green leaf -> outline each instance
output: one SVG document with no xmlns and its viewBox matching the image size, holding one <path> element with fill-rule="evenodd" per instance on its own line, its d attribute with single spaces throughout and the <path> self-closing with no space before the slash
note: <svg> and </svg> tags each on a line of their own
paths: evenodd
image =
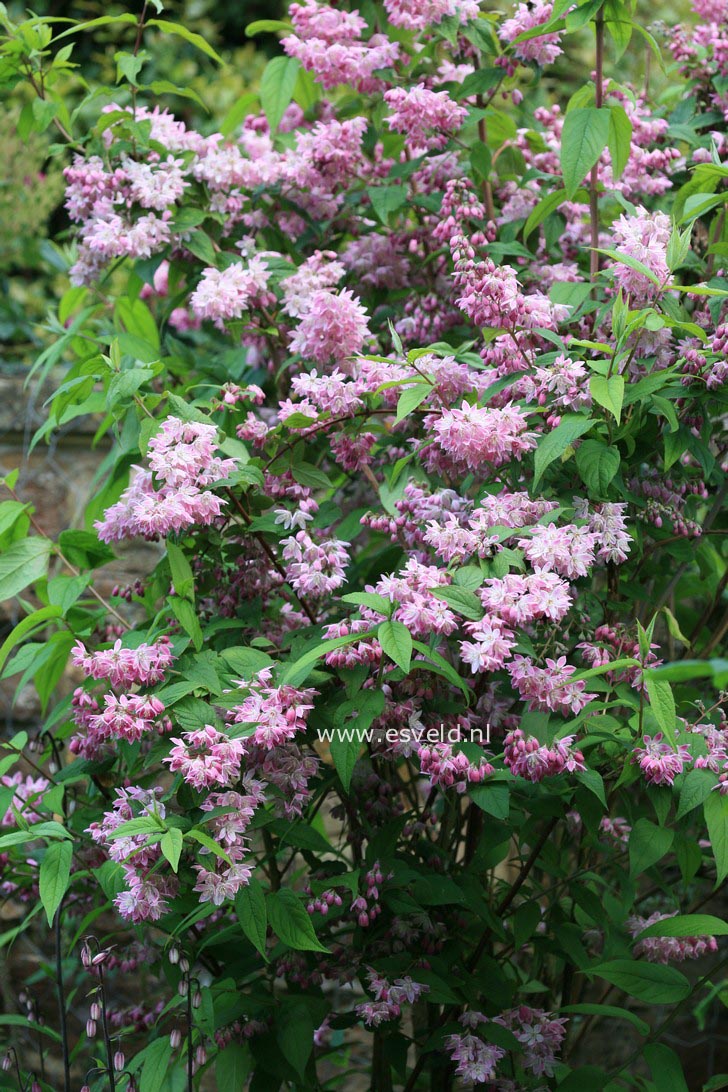
<svg viewBox="0 0 728 1092">
<path fill-rule="evenodd" d="M 477 621 L 482 619 L 484 612 L 481 602 L 473 592 L 461 587 L 453 586 L 437 587 L 430 590 L 433 597 L 444 601 L 456 612 L 471 620 Z"/>
<path fill-rule="evenodd" d="M 563 416 L 559 425 L 545 436 L 540 442 L 535 453 L 534 468 L 534 489 L 538 483 L 547 467 L 569 449 L 573 442 L 589 430 L 594 423 L 593 419 L 579 415 L 573 414 Z"/>
<path fill-rule="evenodd" d="M 33 630 L 44 625 L 49 621 L 61 616 L 62 612 L 60 606 L 46 606 L 38 609 L 27 616 L 17 624 L 0 647 L 0 671 L 4 665 L 12 649 L 28 634 Z"/>
<path fill-rule="evenodd" d="M 372 630 L 364 633 L 354 634 L 339 638 L 334 638 L 316 642 L 315 647 L 311 648 L 292 663 L 287 664 L 282 673 L 280 681 L 281 685 L 300 686 L 307 677 L 317 661 L 325 656 L 331 651 L 349 644 L 370 639 L 376 636 L 376 631 Z"/>
<path fill-rule="evenodd" d="M 423 381 L 404 390 L 398 399 L 395 423 L 399 422 L 405 418 L 424 401 L 433 389 L 432 385 Z"/>
<path fill-rule="evenodd" d="M 711 792 L 704 802 L 704 814 L 716 867 L 716 885 L 722 882 L 728 873 L 728 797 L 716 792 Z"/>
<path fill-rule="evenodd" d="M 611 111 L 605 108 L 581 107 L 570 110 L 565 117 L 561 141 L 561 166 L 567 198 L 572 199 L 587 175 L 598 160 L 609 140 Z"/>
<path fill-rule="evenodd" d="M 613 375 L 608 378 L 600 375 L 593 375 L 590 380 L 590 392 L 593 400 L 608 410 L 615 418 L 618 424 L 620 421 L 624 397 L 625 381 L 622 375 Z"/>
<path fill-rule="evenodd" d="M 201 35 L 191 31 L 183 25 L 172 23 L 164 20 L 152 19 L 146 22 L 147 27 L 153 26 L 157 27 L 165 33 L 179 36 L 222 66 L 223 60 L 218 54 Z"/>
<path fill-rule="evenodd" d="M 469 787 L 468 794 L 477 807 L 498 820 L 507 820 L 509 815 L 509 790 L 506 784 L 493 782 Z"/>
<path fill-rule="evenodd" d="M 525 243 L 532 233 L 545 219 L 559 208 L 567 199 L 566 191 L 560 188 L 544 197 L 533 209 L 527 219 L 523 231 L 523 238 Z M 586 196 L 586 191 L 582 191 L 582 196 Z M 579 200 L 578 195 L 574 195 L 575 199 Z"/>
<path fill-rule="evenodd" d="M 661 1043 L 651 1043 L 644 1047 L 643 1056 L 650 1068 L 655 1088 L 662 1092 L 688 1092 L 688 1086 L 685 1080 L 681 1063 L 676 1053 L 669 1047 Z"/>
<path fill-rule="evenodd" d="M 144 1050 L 144 1060 L 140 1080 L 140 1092 L 161 1092 L 165 1086 L 169 1070 L 172 1050 L 168 1035 L 155 1040 Z"/>
<path fill-rule="evenodd" d="M 577 448 L 575 457 L 577 467 L 584 483 L 592 495 L 599 497 L 605 497 L 609 486 L 620 466 L 620 455 L 617 448 L 610 446 L 599 440 L 587 439 Z"/>
<path fill-rule="evenodd" d="M 692 769 L 686 775 L 681 789 L 676 819 L 680 819 L 695 808 L 704 803 L 717 783 L 716 775 L 705 769 Z"/>
<path fill-rule="evenodd" d="M 252 37 L 261 33 L 274 33 L 280 31 L 291 33 L 293 29 L 291 24 L 282 20 L 270 19 L 262 19 L 249 23 L 245 31 L 246 37 Z"/>
<path fill-rule="evenodd" d="M 633 960 L 621 959 L 609 961 L 589 969 L 589 973 L 600 977 L 628 994 L 649 1004 L 675 1004 L 688 996 L 691 988 L 688 980 L 683 974 L 672 967 Z"/>
<path fill-rule="evenodd" d="M 334 764 L 344 787 L 348 793 L 354 767 L 358 758 L 364 738 L 364 733 L 371 725 L 374 719 L 382 714 L 385 706 L 384 693 L 380 690 L 369 689 L 360 691 L 354 698 L 341 704 L 335 711 L 335 725 L 331 733 L 330 749 Z"/>
<path fill-rule="evenodd" d="M 250 1069 L 251 1061 L 250 1052 L 244 1045 L 232 1042 L 217 1055 L 215 1062 L 215 1076 L 217 1088 L 221 1090 L 244 1089 Z"/>
<path fill-rule="evenodd" d="M 201 650 L 204 640 L 202 632 L 194 606 L 187 600 L 175 596 L 167 600 L 174 615 L 186 633 L 190 636 L 197 651 Z"/>
<path fill-rule="evenodd" d="M 52 543 L 49 539 L 39 536 L 22 540 L 12 545 L 0 555 L 0 601 L 12 598 L 36 581 L 46 575 Z"/>
<path fill-rule="evenodd" d="M 284 1000 L 277 1029 L 277 1041 L 283 1055 L 298 1074 L 303 1077 L 307 1063 L 313 1049 L 315 1025 L 311 1011 L 305 1000 Z"/>
<path fill-rule="evenodd" d="M 661 730 L 671 745 L 674 741 L 676 714 L 675 702 L 670 683 L 656 678 L 648 670 L 645 674 L 645 681 L 650 707 L 655 716 Z"/>
<path fill-rule="evenodd" d="M 388 620 L 380 624 L 377 633 L 377 637 L 384 653 L 400 667 L 405 674 L 409 673 L 413 646 L 411 633 L 404 624 L 400 622 Z"/>
<path fill-rule="evenodd" d="M 282 942 L 291 949 L 310 951 L 329 951 L 316 938 L 310 917 L 302 903 L 294 892 L 287 888 L 269 894 L 267 900 L 268 917 L 272 928 Z"/>
<path fill-rule="evenodd" d="M 386 186 L 368 187 L 367 192 L 375 212 L 383 224 L 388 225 L 389 215 L 397 211 L 406 204 L 408 192 L 406 184 L 395 184 Z"/>
<path fill-rule="evenodd" d="M 162 837 L 160 843 L 160 848 L 163 855 L 170 864 L 174 872 L 177 873 L 184 839 L 183 833 L 179 828 L 171 827 Z"/>
<path fill-rule="evenodd" d="M 610 258 L 617 263 L 625 265 L 646 277 L 654 284 L 659 287 L 661 282 L 652 271 L 643 263 L 632 257 L 609 248 L 595 248 L 596 252 L 604 255 Z M 691 286 L 689 290 L 691 293 L 695 291 L 695 286 Z M 679 286 L 674 287 L 679 290 Z"/>
<path fill-rule="evenodd" d="M 624 108 L 620 105 L 611 105 L 609 112 L 609 123 L 608 144 L 612 167 L 613 180 L 617 182 L 622 175 L 629 160 L 632 142 L 632 124 Z"/>
<path fill-rule="evenodd" d="M 174 590 L 177 596 L 194 601 L 194 579 L 191 566 L 182 549 L 173 542 L 167 541 L 167 553 Z"/>
<path fill-rule="evenodd" d="M 272 132 L 276 131 L 285 111 L 292 100 L 300 66 L 300 62 L 295 58 L 279 56 L 270 60 L 266 66 L 261 79 L 259 92 L 261 104 Z"/>
<path fill-rule="evenodd" d="M 656 825 L 644 818 L 639 818 L 630 833 L 629 844 L 630 874 L 634 876 L 640 875 L 662 858 L 671 848 L 674 837 L 674 831 Z"/>
<path fill-rule="evenodd" d="M 31 1030 L 35 1034 L 42 1034 L 47 1036 L 60 1043 L 62 1038 L 53 1028 L 49 1027 L 45 1024 L 40 1024 L 37 1020 L 31 1021 L 26 1017 L 19 1014 L 0 1014 L 0 1026 L 17 1027 Z M 3 934 L 3 943 L 7 935 Z"/>
<path fill-rule="evenodd" d="M 239 923 L 244 933 L 266 962 L 268 958 L 266 953 L 267 915 L 265 896 L 261 884 L 253 876 L 247 886 L 242 887 L 235 896 L 235 908 Z"/>
<path fill-rule="evenodd" d="M 654 923 L 642 931 L 634 940 L 641 940 L 650 937 L 699 937 L 728 935 L 728 922 L 713 915 L 701 914 L 686 914 L 667 918 Z"/>
<path fill-rule="evenodd" d="M 625 1020 L 632 1024 L 641 1035 L 646 1036 L 650 1031 L 649 1025 L 635 1014 L 621 1007 L 594 1003 L 581 1003 L 560 1007 L 559 1012 L 563 1013 L 602 1016 Z"/>
<path fill-rule="evenodd" d="M 39 876 L 39 886 L 40 898 L 46 913 L 49 926 L 52 925 L 55 914 L 69 886 L 73 851 L 73 842 L 64 840 L 54 842 L 48 846 L 41 862 Z"/>
</svg>

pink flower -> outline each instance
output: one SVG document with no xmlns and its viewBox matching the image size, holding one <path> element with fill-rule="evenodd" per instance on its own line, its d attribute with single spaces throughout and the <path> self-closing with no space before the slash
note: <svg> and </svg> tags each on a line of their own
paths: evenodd
<svg viewBox="0 0 728 1092">
<path fill-rule="evenodd" d="M 500 466 L 512 459 L 520 460 L 523 454 L 535 447 L 535 436 L 526 432 L 527 422 L 519 407 L 509 406 L 499 409 L 472 406 L 464 401 L 460 409 L 447 410 L 434 422 L 433 429 L 438 443 L 442 450 L 456 462 L 470 469 L 477 469 L 488 463 L 495 467 Z"/>
<path fill-rule="evenodd" d="M 168 637 L 162 637 L 153 644 L 140 643 L 136 648 L 124 648 L 120 639 L 116 641 L 111 649 L 88 653 L 83 643 L 78 640 L 71 654 L 74 664 L 85 672 L 88 677 L 98 680 L 107 679 L 113 688 L 126 688 L 136 685 L 153 685 L 163 680 L 167 669 L 171 666 L 174 658 Z"/>
<path fill-rule="evenodd" d="M 478 0 L 384 0 L 388 18 L 392 25 L 415 31 L 427 30 L 441 22 L 445 17 L 457 17 L 462 24 L 478 17 L 479 9 Z"/>
<path fill-rule="evenodd" d="M 676 776 L 683 772 L 684 767 L 692 761 L 689 747 L 684 744 L 673 747 L 663 738 L 662 731 L 653 736 L 643 735 L 642 746 L 635 747 L 632 754 L 632 761 L 638 763 L 648 784 L 663 785 L 672 785 Z"/>
<path fill-rule="evenodd" d="M 508 665 L 507 669 L 514 685 L 523 699 L 529 702 L 529 709 L 577 714 L 597 695 L 584 692 L 586 683 L 582 680 L 570 681 L 576 670 L 572 665 L 567 664 L 565 656 L 559 657 L 557 660 L 546 658 L 544 668 L 540 668 L 528 657 L 517 655 Z"/>
<path fill-rule="evenodd" d="M 552 524 L 547 526 L 539 525 L 533 527 L 528 538 L 519 539 L 518 546 L 523 550 L 526 557 L 539 572 L 547 572 L 554 571 L 571 579 L 586 576 L 594 563 L 594 553 L 597 543 L 597 536 L 584 527 L 578 527 L 574 525 L 558 526 Z"/>
<path fill-rule="evenodd" d="M 320 365 L 335 363 L 342 365 L 361 352 L 365 341 L 370 335 L 366 311 L 348 288 L 336 294 L 325 290 L 316 290 L 310 298 L 309 308 L 291 337 L 290 346 L 292 352 L 300 353 L 303 357 Z"/>
<path fill-rule="evenodd" d="M 247 264 L 235 263 L 222 270 L 208 268 L 203 271 L 202 278 L 197 287 L 190 297 L 190 305 L 196 317 L 220 321 L 240 318 L 249 307 L 254 299 L 264 294 L 270 275 L 266 262 L 260 257 L 254 255 Z"/>
<path fill-rule="evenodd" d="M 499 36 L 505 43 L 511 43 L 522 34 L 548 22 L 553 13 L 553 4 L 547 0 L 530 0 L 530 3 L 519 3 L 514 14 L 502 23 L 499 30 Z M 522 61 L 536 63 L 542 67 L 551 63 L 563 52 L 559 44 L 561 35 L 557 33 L 549 33 L 530 38 L 515 45 L 513 51 L 514 55 Z"/>
<path fill-rule="evenodd" d="M 384 99 L 391 111 L 387 123 L 392 130 L 405 134 L 409 145 L 415 150 L 430 150 L 443 148 L 451 136 L 460 129 L 468 111 L 451 100 L 447 92 L 434 92 L 425 88 L 424 84 L 417 84 L 407 89 L 395 88 L 384 93 Z"/>
<path fill-rule="evenodd" d="M 181 772 L 184 780 L 198 790 L 218 785 L 226 787 L 239 778 L 241 758 L 244 752 L 244 746 L 242 740 L 229 738 L 209 724 L 203 728 L 185 733 L 183 739 L 172 738 L 173 747 L 169 755 L 161 761 L 168 763 L 172 772 Z"/>
<path fill-rule="evenodd" d="M 635 958 L 642 956 L 649 961 L 666 964 L 672 961 L 681 961 L 700 958 L 709 952 L 716 952 L 718 947 L 715 937 L 708 935 L 695 936 L 665 937 L 650 937 L 637 941 L 632 952 Z M 668 913 L 656 912 L 646 918 L 635 915 L 628 918 L 626 924 L 632 936 L 636 937 L 644 930 L 656 922 L 668 920 L 679 912 Z"/>
<path fill-rule="evenodd" d="M 485 1042 L 471 1033 L 464 1034 L 449 1034 L 445 1040 L 445 1046 L 449 1053 L 452 1061 L 457 1063 L 455 1072 L 465 1083 L 476 1085 L 489 1083 L 495 1079 L 497 1063 L 507 1054 L 506 1050 L 498 1046 Z"/>
<path fill-rule="evenodd" d="M 555 776 L 565 771 L 572 772 L 585 770 L 582 752 L 571 750 L 574 736 L 566 736 L 554 741 L 551 746 L 541 745 L 535 737 L 526 737 L 520 729 L 516 729 L 507 735 L 504 741 L 504 762 L 514 775 L 538 783 L 545 777 Z"/>
</svg>

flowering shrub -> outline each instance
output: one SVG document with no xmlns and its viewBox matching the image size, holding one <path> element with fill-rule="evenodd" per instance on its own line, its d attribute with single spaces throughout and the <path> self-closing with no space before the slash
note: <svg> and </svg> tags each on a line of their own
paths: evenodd
<svg viewBox="0 0 728 1092">
<path fill-rule="evenodd" d="M 616 78 L 631 38 L 659 47 L 622 2 L 520 4 L 502 20 L 470 0 L 390 0 L 361 12 L 309 1 L 291 4 L 289 21 L 250 28 L 283 33 L 281 46 L 228 136 L 193 130 L 157 102 L 170 88 L 144 79 L 146 28 L 205 42 L 153 13 L 102 17 L 130 27 L 131 51 L 117 54 L 119 83 L 86 131 L 55 91 L 77 31 L 40 19 L 5 26 L 3 80 L 31 82 L 30 129 L 54 126 L 73 151 L 64 175 L 77 248 L 50 358 L 69 365 L 37 441 L 79 415 L 93 415 L 114 444 L 84 526 L 51 541 L 8 477 L 12 499 L 0 504 L 0 596 L 17 597 L 26 614 L 0 648 L 5 677 L 34 682 L 47 719 L 36 739 L 21 733 L 3 745 L 2 890 L 26 915 L 4 939 L 52 926 L 55 961 L 43 966 L 58 992 L 61 1020 L 26 1001 L 6 1064 L 24 1088 L 191 1089 L 250 1089 L 347 1087 L 363 1071 L 373 1089 L 688 1087 L 664 1032 L 720 972 L 725 920 L 703 910 L 728 876 L 728 729 L 721 703 L 728 676 L 724 595 L 726 310 L 724 5 L 698 4 L 699 34 L 677 29 L 666 42 L 677 69 L 660 107 Z M 593 30 L 595 73 L 565 102 L 545 99 L 539 77 L 586 27 Z M 119 544 L 140 538 L 157 544 L 156 566 L 142 581 L 104 593 L 103 570 Z M 635 1047 L 601 1060 L 591 1037 L 602 1026 L 635 1035 Z M 62 1062 L 54 1085 L 23 1028 L 48 1033 L 42 1050 Z M 144 994 L 131 1009 L 120 1002 L 143 967 Z M 712 956 L 699 976 L 674 964 Z M 62 696 L 69 661 L 75 689 Z"/>
</svg>

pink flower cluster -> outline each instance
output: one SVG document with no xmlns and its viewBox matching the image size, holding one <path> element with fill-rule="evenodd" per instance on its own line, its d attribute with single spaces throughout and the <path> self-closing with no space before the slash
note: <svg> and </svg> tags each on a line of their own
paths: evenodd
<svg viewBox="0 0 728 1092">
<path fill-rule="evenodd" d="M 433 92 L 420 83 L 407 89 L 395 88 L 386 91 L 383 97 L 391 112 L 387 120 L 389 127 L 396 132 L 405 134 L 407 143 L 414 154 L 443 148 L 451 136 L 460 129 L 467 114 L 467 110 L 450 99 L 447 92 Z"/>
<path fill-rule="evenodd" d="M 661 785 L 672 785 L 675 779 L 692 760 L 689 746 L 685 744 L 671 744 L 664 737 L 662 732 L 658 732 L 654 736 L 644 735 L 642 739 L 642 746 L 635 747 L 632 753 L 632 761 L 638 764 L 648 784 Z"/>
<path fill-rule="evenodd" d="M 149 686 L 161 682 L 174 659 L 169 638 L 163 635 L 153 644 L 142 643 L 133 648 L 123 648 L 121 639 L 117 640 L 112 648 L 89 653 L 81 641 L 77 641 L 71 655 L 74 665 L 79 668 L 90 678 L 97 680 L 107 680 L 113 688 L 128 688 L 135 685 Z"/>
<path fill-rule="evenodd" d="M 163 829 L 166 810 L 159 798 L 162 791 L 159 787 L 150 790 L 133 787 L 117 789 L 112 811 L 105 813 L 102 822 L 89 825 L 88 832 L 96 843 L 105 847 L 111 860 L 118 861 L 123 871 L 127 889 L 116 896 L 114 902 L 121 915 L 135 923 L 158 920 L 169 908 L 168 899 L 177 893 L 177 878 L 164 875 L 154 867 L 160 859 L 159 843 L 148 844 L 150 833 L 117 834 L 120 827 L 134 819 L 150 819 L 150 829 Z"/>
<path fill-rule="evenodd" d="M 424 994 L 428 994 L 430 986 L 418 983 L 409 976 L 398 978 L 391 983 L 375 971 L 371 969 L 367 975 L 369 988 L 374 996 L 374 1000 L 357 1005 L 355 1010 L 368 1027 L 377 1027 L 382 1023 L 400 1016 L 403 1003 L 413 1004 Z"/>
<path fill-rule="evenodd" d="M 217 426 L 196 422 L 185 422 L 170 416 L 162 424 L 159 433 L 149 441 L 149 463 L 152 474 L 135 466 L 129 485 L 118 502 L 105 511 L 103 519 L 94 524 L 102 541 L 111 542 L 138 536 L 152 539 L 196 525 L 210 525 L 221 513 L 225 500 L 204 487 L 229 477 L 237 467 L 236 460 L 215 456 Z M 155 476 L 160 488 L 154 487 Z"/>
<path fill-rule="evenodd" d="M 382 34 L 374 34 L 366 41 L 361 37 L 367 25 L 357 12 L 348 12 L 310 0 L 303 3 L 293 3 L 290 8 L 290 15 L 296 35 L 283 38 L 281 44 L 288 55 L 297 58 L 323 87 L 329 89 L 341 84 L 347 84 L 362 92 L 370 92 L 377 89 L 382 83 L 374 75 L 375 71 L 393 65 L 399 56 L 399 47 Z"/>
<path fill-rule="evenodd" d="M 201 728 L 185 733 L 183 739 L 173 737 L 171 741 L 174 745 L 163 761 L 168 763 L 172 772 L 180 772 L 184 780 L 197 790 L 218 786 L 228 787 L 239 778 L 244 747 L 240 739 L 228 737 L 213 726 L 208 724 Z"/>
<path fill-rule="evenodd" d="M 251 258 L 247 264 L 234 263 L 221 270 L 213 268 L 206 268 L 198 285 L 190 297 L 189 303 L 193 313 L 200 319 L 210 319 L 219 324 L 226 320 L 238 319 L 256 303 L 261 305 L 275 298 L 265 299 L 266 289 L 270 275 L 265 260 L 257 255 Z"/>
<path fill-rule="evenodd" d="M 549 746 L 542 744 L 534 737 L 526 737 L 520 729 L 515 729 L 505 737 L 503 754 L 504 762 L 514 775 L 533 782 L 540 782 L 545 777 L 556 776 L 565 771 L 572 773 L 585 770 L 585 766 L 583 756 L 580 751 L 571 749 L 575 737 L 568 735 L 556 740 Z"/>
<path fill-rule="evenodd" d="M 277 687 L 271 685 L 272 673 L 270 669 L 262 669 L 251 683 L 241 681 L 238 686 L 248 688 L 248 694 L 241 703 L 232 707 L 228 713 L 229 723 L 254 726 L 253 734 L 242 741 L 243 747 L 258 746 L 268 749 L 274 748 L 290 740 L 299 733 L 305 732 L 308 715 L 313 708 L 313 700 L 317 692 L 312 688 L 301 690 L 286 685 Z"/>
<path fill-rule="evenodd" d="M 414 31 L 425 31 L 441 22 L 447 17 L 457 18 L 462 23 L 478 17 L 479 9 L 479 0 L 384 0 L 384 5 L 390 22 L 395 26 Z"/>
<path fill-rule="evenodd" d="M 637 940 L 633 952 L 635 958 L 643 957 L 650 962 L 666 964 L 672 961 L 681 962 L 687 960 L 700 958 L 709 952 L 717 952 L 718 946 L 715 936 L 704 935 L 700 936 L 652 937 Z M 646 918 L 635 915 L 627 919 L 627 927 L 632 936 L 637 938 L 641 932 L 657 922 L 668 920 L 676 915 L 677 911 L 670 913 L 655 912 Z"/>
<path fill-rule="evenodd" d="M 527 432 L 527 421 L 522 410 L 515 406 L 507 406 L 502 409 L 472 406 L 464 401 L 460 409 L 446 410 L 434 421 L 433 428 L 437 443 L 443 452 L 449 456 L 457 466 L 474 470 L 482 468 L 486 464 L 498 467 L 513 459 L 520 460 L 522 455 L 536 446 L 535 434 Z"/>
<path fill-rule="evenodd" d="M 528 656 L 516 655 L 507 667 L 514 686 L 531 710 L 537 710 L 577 714 L 597 695 L 586 692 L 586 684 L 584 680 L 571 680 L 577 669 L 566 662 L 566 657 L 562 656 L 557 659 L 545 658 L 545 667 L 539 668 Z"/>
</svg>

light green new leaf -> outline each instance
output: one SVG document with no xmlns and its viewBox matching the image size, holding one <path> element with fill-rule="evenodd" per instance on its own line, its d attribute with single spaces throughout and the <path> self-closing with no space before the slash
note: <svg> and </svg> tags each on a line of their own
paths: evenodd
<svg viewBox="0 0 728 1092">
<path fill-rule="evenodd" d="M 51 843 L 47 848 L 40 866 L 39 879 L 39 886 L 40 898 L 46 913 L 49 925 L 53 923 L 54 916 L 69 886 L 70 874 L 73 852 L 73 845 L 71 841 L 64 840 Z"/>
<path fill-rule="evenodd" d="M 603 376 L 595 375 L 590 378 L 590 392 L 593 400 L 608 410 L 615 418 L 618 424 L 620 422 L 623 403 L 624 399 L 625 381 L 622 375 L 613 375 L 608 378 Z"/>
<path fill-rule="evenodd" d="M 46 575 L 52 544 L 49 539 L 38 536 L 18 541 L 0 555 L 0 602 L 11 598 L 18 594 L 31 584 Z"/>
<path fill-rule="evenodd" d="M 162 837 L 160 843 L 160 848 L 163 855 L 170 864 L 175 873 L 178 871 L 179 861 L 183 845 L 184 836 L 182 831 L 178 828 L 172 826 Z"/>
<path fill-rule="evenodd" d="M 645 672 L 645 681 L 650 707 L 661 729 L 666 736 L 668 741 L 672 744 L 674 740 L 676 713 L 675 702 L 670 683 L 656 678 L 649 672 Z"/>
<path fill-rule="evenodd" d="M 411 633 L 403 623 L 388 620 L 380 624 L 377 633 L 377 637 L 384 653 L 398 665 L 405 674 L 409 672 L 413 645 Z"/>
<path fill-rule="evenodd" d="M 632 142 L 632 124 L 624 108 L 620 105 L 614 105 L 610 107 L 609 122 L 608 145 L 612 167 L 612 174 L 615 181 L 619 180 L 629 160 Z"/>
<path fill-rule="evenodd" d="M 283 56 L 278 56 L 270 60 L 266 66 L 261 79 L 259 92 L 261 104 L 272 132 L 276 131 L 285 111 L 292 100 L 298 76 L 300 64 L 297 59 Z"/>
<path fill-rule="evenodd" d="M 538 483 L 547 467 L 566 452 L 573 442 L 589 430 L 594 423 L 593 419 L 573 414 L 563 416 L 559 425 L 542 439 L 535 453 L 534 472 L 534 488 Z"/>
<path fill-rule="evenodd" d="M 567 198 L 572 199 L 587 175 L 598 160 L 602 152 L 607 145 L 610 133 L 610 109 L 593 107 L 579 107 L 569 111 L 565 116 L 561 142 L 561 166 Z"/>
</svg>

